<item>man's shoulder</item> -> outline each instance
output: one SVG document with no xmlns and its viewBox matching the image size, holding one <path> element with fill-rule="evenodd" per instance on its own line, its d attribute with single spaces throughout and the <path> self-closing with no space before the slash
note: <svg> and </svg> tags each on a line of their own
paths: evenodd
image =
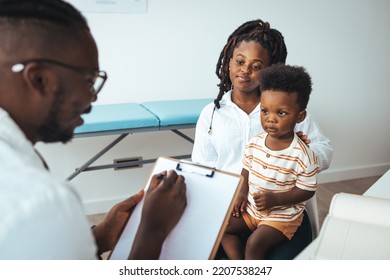
<svg viewBox="0 0 390 280">
<path fill-rule="evenodd" d="M 0 163 L 0 187 L 0 208 L 2 213 L 11 211 L 37 207 L 59 207 L 69 200 L 72 204 L 81 203 L 77 194 L 71 185 L 64 180 L 59 179 L 48 171 L 39 167 L 26 164 L 17 166 L 16 163 Z"/>
<path fill-rule="evenodd" d="M 1 168 L 0 177 L 0 211 L 7 215 L 0 215 L 0 248 L 1 246 L 0 258 L 22 258 L 31 259 L 38 258 L 67 257 L 62 253 L 69 251 L 65 248 L 72 245 L 70 238 L 75 241 L 80 238 L 87 244 L 90 238 L 86 235 L 88 226 L 87 222 L 82 220 L 85 216 L 83 206 L 75 191 L 67 183 L 57 179 L 49 173 L 32 168 L 26 167 L 17 172 Z M 6 177 L 2 171 L 8 172 Z M 26 252 L 22 249 L 30 251 Z"/>
</svg>

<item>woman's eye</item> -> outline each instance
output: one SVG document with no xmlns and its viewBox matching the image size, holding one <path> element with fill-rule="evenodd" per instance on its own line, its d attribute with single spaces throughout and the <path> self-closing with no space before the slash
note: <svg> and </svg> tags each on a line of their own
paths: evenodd
<svg viewBox="0 0 390 280">
<path fill-rule="evenodd" d="M 245 63 L 241 60 L 236 60 L 236 62 L 238 65 L 242 65 Z"/>
<path fill-rule="evenodd" d="M 252 65 L 252 69 L 256 70 L 260 70 L 261 68 L 261 66 L 259 65 Z"/>
</svg>

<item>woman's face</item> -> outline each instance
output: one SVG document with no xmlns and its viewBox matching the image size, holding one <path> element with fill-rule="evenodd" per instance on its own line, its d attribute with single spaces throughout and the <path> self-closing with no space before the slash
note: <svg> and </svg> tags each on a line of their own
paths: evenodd
<svg viewBox="0 0 390 280">
<path fill-rule="evenodd" d="M 268 51 L 265 49 L 258 43 L 254 41 L 248 41 L 250 42 L 243 41 L 235 48 L 233 52 L 233 56 L 230 60 L 229 65 L 230 70 L 229 75 L 235 92 L 247 93 L 245 94 L 256 92 L 257 95 L 259 91 L 260 78 L 261 70 L 269 65 L 270 60 Z"/>
</svg>

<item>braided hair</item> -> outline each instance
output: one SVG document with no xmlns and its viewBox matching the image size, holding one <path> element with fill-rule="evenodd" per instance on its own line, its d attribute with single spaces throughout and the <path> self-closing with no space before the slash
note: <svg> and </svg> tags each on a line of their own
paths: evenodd
<svg viewBox="0 0 390 280">
<path fill-rule="evenodd" d="M 70 4 L 64 1 L 60 0 L 0 0 L 0 19 L 4 19 L 15 22 L 26 20 L 37 20 L 57 25 L 57 26 L 83 28 L 89 31 L 87 21 L 81 13 Z"/>
<path fill-rule="evenodd" d="M 215 107 L 220 108 L 220 101 L 225 92 L 230 91 L 232 84 L 229 74 L 229 64 L 230 58 L 232 58 L 234 49 L 243 41 L 247 42 L 252 41 L 259 43 L 262 47 L 268 51 L 270 59 L 270 65 L 277 63 L 285 63 L 287 55 L 287 51 L 283 36 L 278 30 L 270 28 L 270 24 L 259 19 L 246 22 L 240 26 L 229 36 L 226 44 L 220 54 L 216 67 L 216 74 L 220 81 L 218 85 L 219 89 L 219 93 L 217 97 L 214 101 Z"/>
</svg>

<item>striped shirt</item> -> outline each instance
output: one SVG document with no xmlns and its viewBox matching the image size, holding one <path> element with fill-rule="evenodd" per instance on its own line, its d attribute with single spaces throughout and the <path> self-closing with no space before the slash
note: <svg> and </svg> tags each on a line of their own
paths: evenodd
<svg viewBox="0 0 390 280">
<path fill-rule="evenodd" d="M 315 191 L 317 186 L 318 161 L 315 155 L 309 147 L 296 135 L 288 148 L 278 151 L 269 150 L 265 145 L 266 133 L 262 133 L 251 139 L 244 150 L 243 166 L 249 173 L 248 184 L 249 186 L 247 211 L 253 218 L 264 220 L 289 221 L 296 219 L 303 211 L 305 206 L 305 202 L 294 205 L 284 206 L 278 206 L 262 211 L 257 210 L 253 199 L 253 195 L 261 190 L 275 192 L 283 192 L 288 191 L 295 187 L 308 191 Z"/>
</svg>

